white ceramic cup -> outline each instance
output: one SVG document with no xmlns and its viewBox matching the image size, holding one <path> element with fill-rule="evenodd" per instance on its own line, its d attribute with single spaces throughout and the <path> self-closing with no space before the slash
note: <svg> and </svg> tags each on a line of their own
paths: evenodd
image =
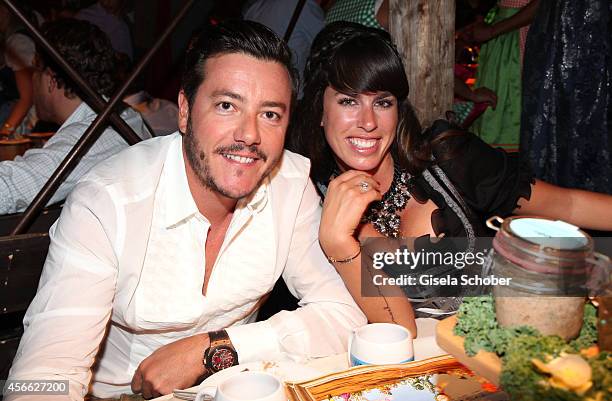
<svg viewBox="0 0 612 401">
<path fill-rule="evenodd" d="M 349 339 L 348 350 L 349 365 L 354 366 L 376 364 L 374 365 L 395 364 L 414 361 L 413 342 L 411 332 L 402 326 L 396 324 L 384 323 L 373 323 L 354 329 L 352 335 Z"/>
<path fill-rule="evenodd" d="M 197 393 L 195 401 L 203 401 L 213 397 L 213 401 L 287 401 L 287 397 L 283 383 L 277 377 L 265 372 L 245 371 L 247 372 L 240 372 L 226 379 L 216 387 L 204 387 Z"/>
</svg>

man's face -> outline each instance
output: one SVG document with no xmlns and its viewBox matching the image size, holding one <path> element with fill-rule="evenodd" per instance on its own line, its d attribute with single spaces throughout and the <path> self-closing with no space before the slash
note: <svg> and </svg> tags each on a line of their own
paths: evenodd
<svg viewBox="0 0 612 401">
<path fill-rule="evenodd" d="M 289 120 L 291 96 L 291 85 L 288 71 L 281 63 L 261 60 L 242 54 L 225 54 L 208 59 L 204 66 L 204 79 L 197 92 L 191 110 L 183 93 L 179 93 L 179 129 L 185 133 L 184 144 L 188 174 L 193 174 L 205 187 L 232 199 L 240 199 L 248 196 L 256 190 L 262 181 L 278 163 L 282 154 L 285 135 Z"/>
</svg>

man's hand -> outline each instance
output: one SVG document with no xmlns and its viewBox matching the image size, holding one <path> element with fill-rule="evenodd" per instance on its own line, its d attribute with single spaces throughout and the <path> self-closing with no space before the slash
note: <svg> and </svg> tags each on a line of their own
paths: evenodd
<svg viewBox="0 0 612 401">
<path fill-rule="evenodd" d="M 142 393 L 143 397 L 147 399 L 171 393 L 175 389 L 182 389 L 190 387 L 196 384 L 197 380 L 205 374 L 206 370 L 203 364 L 203 351 L 208 348 L 210 343 L 208 334 L 199 334 L 165 345 L 158 349 L 145 359 L 141 363 L 134 374 L 131 384 L 131 388 L 134 393 Z"/>
</svg>

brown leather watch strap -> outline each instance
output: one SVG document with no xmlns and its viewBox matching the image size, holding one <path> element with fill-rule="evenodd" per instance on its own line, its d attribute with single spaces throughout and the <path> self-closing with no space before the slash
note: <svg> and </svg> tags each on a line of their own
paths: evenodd
<svg viewBox="0 0 612 401">
<path fill-rule="evenodd" d="M 208 333 L 210 341 L 210 347 L 212 347 L 220 345 L 229 345 L 233 347 L 230 339 L 228 335 L 226 330 L 220 330 L 216 331 L 213 331 Z"/>
</svg>

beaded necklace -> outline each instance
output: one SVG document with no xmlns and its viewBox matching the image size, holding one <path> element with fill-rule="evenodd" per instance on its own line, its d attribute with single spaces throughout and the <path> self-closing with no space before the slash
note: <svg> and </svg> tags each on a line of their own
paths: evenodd
<svg viewBox="0 0 612 401">
<path fill-rule="evenodd" d="M 389 189 L 385 193 L 380 201 L 372 202 L 362 218 L 362 223 L 370 222 L 379 233 L 387 237 L 398 238 L 401 236 L 401 220 L 399 214 L 405 207 L 410 197 L 408 189 L 408 182 L 410 175 L 407 171 L 401 168 L 397 165 L 394 165 L 393 179 Z"/>
</svg>

